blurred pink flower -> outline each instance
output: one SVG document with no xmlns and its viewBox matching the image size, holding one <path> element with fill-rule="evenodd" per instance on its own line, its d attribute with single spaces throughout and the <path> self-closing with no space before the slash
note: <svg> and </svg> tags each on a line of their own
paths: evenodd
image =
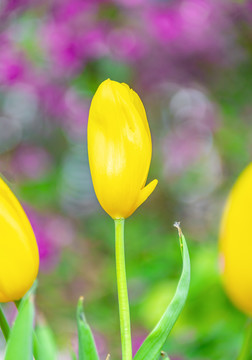
<svg viewBox="0 0 252 360">
<path fill-rule="evenodd" d="M 83 61 L 83 49 L 80 45 L 79 39 L 79 35 L 72 28 L 66 24 L 54 22 L 52 22 L 44 25 L 41 35 L 42 44 L 49 54 L 56 65 L 56 72 L 62 71 L 67 71 L 66 75 L 70 75 L 70 74 L 81 66 Z"/>
<path fill-rule="evenodd" d="M 145 4 L 149 2 L 148 0 L 113 0 L 115 4 L 121 5 L 128 8 L 133 8 L 141 6 L 141 7 L 145 5 Z"/>
<path fill-rule="evenodd" d="M 125 28 L 119 28 L 117 29 L 112 29 L 109 34 L 107 39 L 108 43 L 108 46 L 113 57 L 123 60 L 133 61 L 138 59 L 144 55 L 146 50 L 146 46 L 143 40 L 140 35 L 135 31 Z"/>
<path fill-rule="evenodd" d="M 3 18 L 3 20 L 6 16 L 11 15 L 12 12 L 19 10 L 23 10 L 28 6 L 30 6 L 33 2 L 33 6 L 35 1 L 35 3 L 38 1 L 30 0 L 6 0 L 1 4 L 0 11 L 0 18 Z"/>
<path fill-rule="evenodd" d="M 211 144 L 211 137 L 208 138 L 208 140 L 199 134 L 195 134 L 195 132 L 192 128 L 191 131 L 181 130 L 176 133 L 170 133 L 170 135 L 166 137 L 164 141 L 163 146 L 165 173 L 169 174 L 171 178 L 178 176 L 185 172 L 194 163 L 202 156 L 202 153 L 205 153 Z M 169 157 L 166 155 L 169 154 Z"/>
<path fill-rule="evenodd" d="M 72 242 L 75 235 L 74 228 L 72 224 L 69 220 L 58 215 L 52 214 L 48 214 L 44 215 L 37 212 L 33 209 L 25 205 L 25 210 L 33 228 L 38 245 L 39 250 L 40 262 L 40 271 L 51 271 L 56 265 L 59 259 L 60 253 L 63 247 L 68 246 Z"/>
<path fill-rule="evenodd" d="M 90 106 L 89 102 L 82 99 L 76 93 L 73 88 L 68 90 L 65 94 L 64 100 L 66 105 L 66 113 L 62 120 L 62 125 L 69 135 L 75 139 L 82 139 L 85 137 L 87 120 L 88 120 L 89 106 Z"/>
<path fill-rule="evenodd" d="M 18 147 L 12 159 L 12 166 L 15 172 L 19 177 L 20 175 L 31 179 L 35 179 L 39 178 L 45 174 L 50 170 L 51 166 L 51 161 L 49 153 L 45 149 L 41 147 L 29 145 L 22 145 Z"/>
<path fill-rule="evenodd" d="M 0 45 L 0 80 L 1 84 L 7 85 L 9 86 L 23 81 L 25 77 L 27 70 L 27 65 L 25 60 L 22 54 L 17 52 L 10 43 L 6 42 Z"/>
<path fill-rule="evenodd" d="M 178 176 L 187 171 L 191 166 L 199 161 L 205 153 L 207 155 L 212 147 L 212 137 L 218 126 L 218 115 L 216 109 L 203 92 L 197 89 L 189 88 L 180 88 L 172 97 L 169 106 L 169 112 L 171 125 L 169 131 L 163 141 L 163 145 L 162 149 L 164 155 L 165 173 L 172 177 Z"/>
<path fill-rule="evenodd" d="M 40 83 L 40 81 L 39 81 L 35 84 L 35 88 L 42 107 L 45 112 L 50 114 L 51 116 L 56 118 L 60 118 L 65 115 L 65 108 L 64 97 L 65 91 L 64 87 L 57 85 L 57 83 L 49 82 L 45 82 L 42 78 Z"/>
<path fill-rule="evenodd" d="M 84 0 L 57 0 L 53 2 L 53 10 L 52 12 L 55 20 L 65 22 L 67 22 L 77 17 L 80 17 L 83 13 L 94 9 L 95 3 L 98 1 Z"/>
<path fill-rule="evenodd" d="M 102 24 L 96 24 L 95 26 L 91 27 L 85 31 L 83 31 L 83 33 L 80 37 L 80 46 L 84 48 L 84 52 L 85 56 L 89 59 L 101 57 L 108 54 L 108 47 L 106 43 L 106 38 L 107 32 L 108 30 L 106 26 Z"/>
<path fill-rule="evenodd" d="M 74 88 L 67 89 L 62 86 L 55 83 L 43 83 L 43 79 L 40 84 L 39 82 L 36 87 L 37 94 L 42 108 L 44 112 L 48 114 L 55 119 L 57 123 L 65 129 L 70 135 L 77 136 L 84 136 L 88 114 L 89 106 L 89 102 L 85 99 L 81 98 L 77 93 Z"/>
<path fill-rule="evenodd" d="M 163 42 L 178 41 L 180 36 L 182 35 L 182 20 L 177 9 L 173 8 L 168 8 L 166 9 L 157 9 L 150 13 L 149 15 L 154 33 L 159 40 Z"/>
<path fill-rule="evenodd" d="M 54 75 L 69 76 L 83 68 L 87 60 L 93 57 L 103 56 L 107 52 L 105 42 L 105 38 L 106 28 L 101 25 L 95 26 L 91 25 L 87 27 L 84 23 L 80 25 L 76 24 L 54 21 L 49 23 L 44 24 L 40 34 L 42 46 L 55 63 L 51 65 L 55 71 Z"/>
<path fill-rule="evenodd" d="M 208 53 L 213 54 L 213 51 L 223 47 L 225 40 L 223 31 L 228 29 L 229 21 L 228 23 L 224 3 L 210 0 L 179 0 L 176 3 L 158 6 L 148 9 L 146 21 L 150 21 L 150 28 L 153 35 L 164 45 L 169 45 L 169 51 L 181 52 L 187 54 L 198 52 Z"/>
</svg>

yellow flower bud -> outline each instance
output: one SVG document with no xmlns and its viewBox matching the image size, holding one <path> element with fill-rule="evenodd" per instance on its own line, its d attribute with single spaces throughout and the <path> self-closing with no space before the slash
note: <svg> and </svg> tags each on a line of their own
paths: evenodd
<svg viewBox="0 0 252 360">
<path fill-rule="evenodd" d="M 114 219 L 129 217 L 149 196 L 153 191 L 157 184 L 157 180 L 154 180 L 146 186 L 145 186 L 150 164 L 152 152 L 152 145 L 149 127 L 144 107 L 138 95 L 124 83 L 119 83 L 108 79 L 99 86 L 93 98 L 90 109 L 88 124 L 88 149 L 90 168 L 95 192 L 98 199 L 104 210 Z"/>
<path fill-rule="evenodd" d="M 29 289 L 32 285 L 37 276 L 39 264 L 39 258 L 36 240 L 30 224 L 20 204 L 5 182 L 0 178 L 0 302 L 7 302 L 20 299 Z"/>
<path fill-rule="evenodd" d="M 230 194 L 223 214 L 220 235 L 220 257 L 224 286 L 232 302 L 241 310 L 248 315 L 252 317 L 252 163 L 241 173 Z"/>
</svg>

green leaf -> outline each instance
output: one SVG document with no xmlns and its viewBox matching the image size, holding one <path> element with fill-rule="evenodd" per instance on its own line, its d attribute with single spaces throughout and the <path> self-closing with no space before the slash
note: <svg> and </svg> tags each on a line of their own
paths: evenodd
<svg viewBox="0 0 252 360">
<path fill-rule="evenodd" d="M 78 302 L 77 309 L 77 322 L 78 328 L 79 350 L 79 360 L 99 360 L 93 336 L 90 328 L 86 320 L 83 309 L 83 297 L 81 297 Z"/>
<path fill-rule="evenodd" d="M 19 312 L 17 316 L 11 331 L 9 339 L 7 343 L 6 351 L 4 360 L 12 360 L 16 359 L 21 360 L 33 360 L 33 330 L 34 310 L 34 306 L 33 302 L 32 297 L 26 297 L 21 303 L 19 307 Z"/>
<path fill-rule="evenodd" d="M 174 226 L 178 228 L 179 237 L 183 262 L 183 267 L 181 276 L 174 296 L 171 302 L 160 320 L 156 326 L 153 330 L 148 336 L 143 343 L 136 354 L 133 360 L 155 360 L 160 357 L 161 351 L 170 332 L 175 323 L 179 316 L 183 308 L 188 294 L 190 282 L 190 261 L 189 254 L 185 238 L 179 226 L 179 223 L 175 223 Z"/>
<path fill-rule="evenodd" d="M 22 299 L 18 300 L 17 300 L 14 302 L 18 311 L 22 308 L 22 305 L 25 301 L 28 298 L 32 297 L 36 290 L 38 285 L 38 280 L 36 279 L 33 284 L 32 286 L 27 292 Z M 37 337 L 34 331 L 33 332 L 33 353 L 34 357 L 36 360 L 40 360 L 38 355 L 38 351 L 39 345 Z"/>
<path fill-rule="evenodd" d="M 1 304 L 0 305 L 0 327 L 4 336 L 4 337 L 7 342 L 10 332 L 10 327 L 4 313 L 2 309 Z"/>
<path fill-rule="evenodd" d="M 57 358 L 57 350 L 53 334 L 50 328 L 45 324 L 39 324 L 36 328 L 36 333 L 38 342 L 37 353 L 37 359 L 42 360 L 56 360 Z"/>
</svg>

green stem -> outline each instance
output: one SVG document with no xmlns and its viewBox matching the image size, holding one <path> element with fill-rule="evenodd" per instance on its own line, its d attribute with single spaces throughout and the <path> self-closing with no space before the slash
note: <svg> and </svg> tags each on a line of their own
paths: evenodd
<svg viewBox="0 0 252 360">
<path fill-rule="evenodd" d="M 1 305 L 0 308 L 0 326 L 2 330 L 5 340 L 7 341 L 10 331 L 10 328 L 3 311 Z"/>
<path fill-rule="evenodd" d="M 237 360 L 250 360 L 252 359 L 251 355 L 252 351 L 252 319 L 250 318 L 247 323 L 245 333 L 244 340 L 240 354 Z"/>
<path fill-rule="evenodd" d="M 128 296 L 126 276 L 125 262 L 124 243 L 124 219 L 115 219 L 115 236 L 116 258 L 116 269 L 117 277 L 118 297 L 119 305 L 120 327 L 121 331 L 122 353 L 122 360 L 132 360 L 132 351 L 131 336 L 130 317 Z"/>
</svg>

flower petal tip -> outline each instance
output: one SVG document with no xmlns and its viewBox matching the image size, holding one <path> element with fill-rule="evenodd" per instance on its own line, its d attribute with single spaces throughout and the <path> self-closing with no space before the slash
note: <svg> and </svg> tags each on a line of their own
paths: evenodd
<svg viewBox="0 0 252 360">
<path fill-rule="evenodd" d="M 136 208 L 138 208 L 151 194 L 155 189 L 158 183 L 158 180 L 156 179 L 152 181 L 140 191 L 139 196 L 137 201 L 137 205 Z"/>
</svg>

